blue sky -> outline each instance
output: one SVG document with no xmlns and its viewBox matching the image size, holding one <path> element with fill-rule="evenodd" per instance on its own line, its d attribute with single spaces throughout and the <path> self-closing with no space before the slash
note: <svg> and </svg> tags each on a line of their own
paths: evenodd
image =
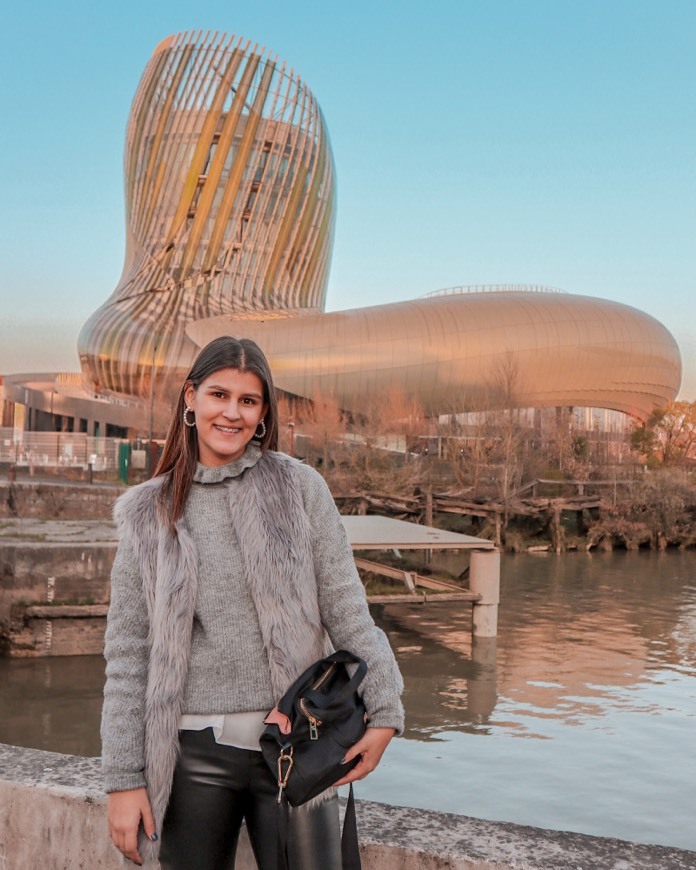
<svg viewBox="0 0 696 870">
<path fill-rule="evenodd" d="M 124 247 L 122 154 L 127 116 L 141 73 L 157 42 L 172 32 L 199 28 L 235 32 L 270 48 L 299 71 L 322 105 L 331 136 L 338 175 L 338 221 L 327 305 L 328 311 L 407 299 L 456 284 L 535 283 L 632 304 L 659 318 L 678 339 L 685 363 L 683 396 L 696 400 L 696 159 L 696 4 L 691 0 L 446 0 L 335 4 L 323 2 L 183 3 L 178 0 L 87 4 L 69 1 L 14 4 L 4 14 L 1 159 L 3 183 L 0 236 L 0 372 L 78 368 L 75 346 L 79 327 L 112 290 L 120 274 Z"/>
</svg>

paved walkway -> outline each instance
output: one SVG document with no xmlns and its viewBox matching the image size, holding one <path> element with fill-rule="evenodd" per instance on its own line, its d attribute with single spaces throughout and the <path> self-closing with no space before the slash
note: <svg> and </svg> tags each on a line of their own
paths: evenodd
<svg viewBox="0 0 696 870">
<path fill-rule="evenodd" d="M 117 542 L 117 536 L 115 524 L 108 520 L 74 520 L 0 519 L 0 546 L 4 543 L 15 544 L 23 542 L 34 543 L 64 543 L 87 544 Z"/>
</svg>

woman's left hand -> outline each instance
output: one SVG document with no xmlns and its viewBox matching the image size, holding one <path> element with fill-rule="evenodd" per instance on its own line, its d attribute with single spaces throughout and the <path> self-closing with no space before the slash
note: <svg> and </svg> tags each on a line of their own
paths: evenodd
<svg viewBox="0 0 696 870">
<path fill-rule="evenodd" d="M 344 762 L 349 762 L 357 756 L 361 756 L 359 762 L 347 775 L 336 782 L 334 786 L 340 786 L 364 778 L 377 767 L 388 744 L 396 732 L 393 728 L 368 728 L 362 738 L 347 751 Z"/>
</svg>

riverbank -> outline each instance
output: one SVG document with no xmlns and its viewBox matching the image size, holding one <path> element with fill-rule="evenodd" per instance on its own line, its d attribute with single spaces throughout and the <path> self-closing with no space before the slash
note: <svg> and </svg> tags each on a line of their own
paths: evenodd
<svg viewBox="0 0 696 870">
<path fill-rule="evenodd" d="M 456 490 L 419 489 L 414 495 L 394 495 L 377 492 L 333 492 L 342 513 L 377 513 L 478 536 L 493 540 L 500 549 L 509 552 L 564 552 L 570 550 L 622 550 L 685 548 L 696 547 L 696 487 L 687 474 L 662 469 L 637 478 L 607 480 L 593 479 L 535 479 L 504 495 L 476 495 L 472 489 Z"/>
</svg>

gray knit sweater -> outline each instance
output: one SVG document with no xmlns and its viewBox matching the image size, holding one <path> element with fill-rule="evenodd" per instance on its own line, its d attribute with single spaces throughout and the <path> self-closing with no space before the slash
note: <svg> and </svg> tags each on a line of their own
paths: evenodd
<svg viewBox="0 0 696 870">
<path fill-rule="evenodd" d="M 227 492 L 229 481 L 257 462 L 261 452 L 250 448 L 241 459 L 220 467 L 198 467 L 185 510 L 184 521 L 196 545 L 199 562 L 199 579 L 192 630 L 192 643 L 184 699 L 184 713 L 215 714 L 267 710 L 275 704 L 258 615 L 248 585 Z M 362 687 L 371 726 L 403 729 L 402 680 L 384 634 L 373 623 L 339 515 L 323 478 L 309 466 L 297 466 L 303 502 L 311 526 L 315 571 L 321 617 L 334 649 L 349 649 L 367 660 L 369 671 Z M 122 536 L 112 571 L 112 590 L 106 638 L 107 681 L 102 719 L 103 764 L 107 791 L 144 787 L 144 725 L 142 714 L 148 664 L 148 619 L 142 584 L 131 541 Z"/>
</svg>

